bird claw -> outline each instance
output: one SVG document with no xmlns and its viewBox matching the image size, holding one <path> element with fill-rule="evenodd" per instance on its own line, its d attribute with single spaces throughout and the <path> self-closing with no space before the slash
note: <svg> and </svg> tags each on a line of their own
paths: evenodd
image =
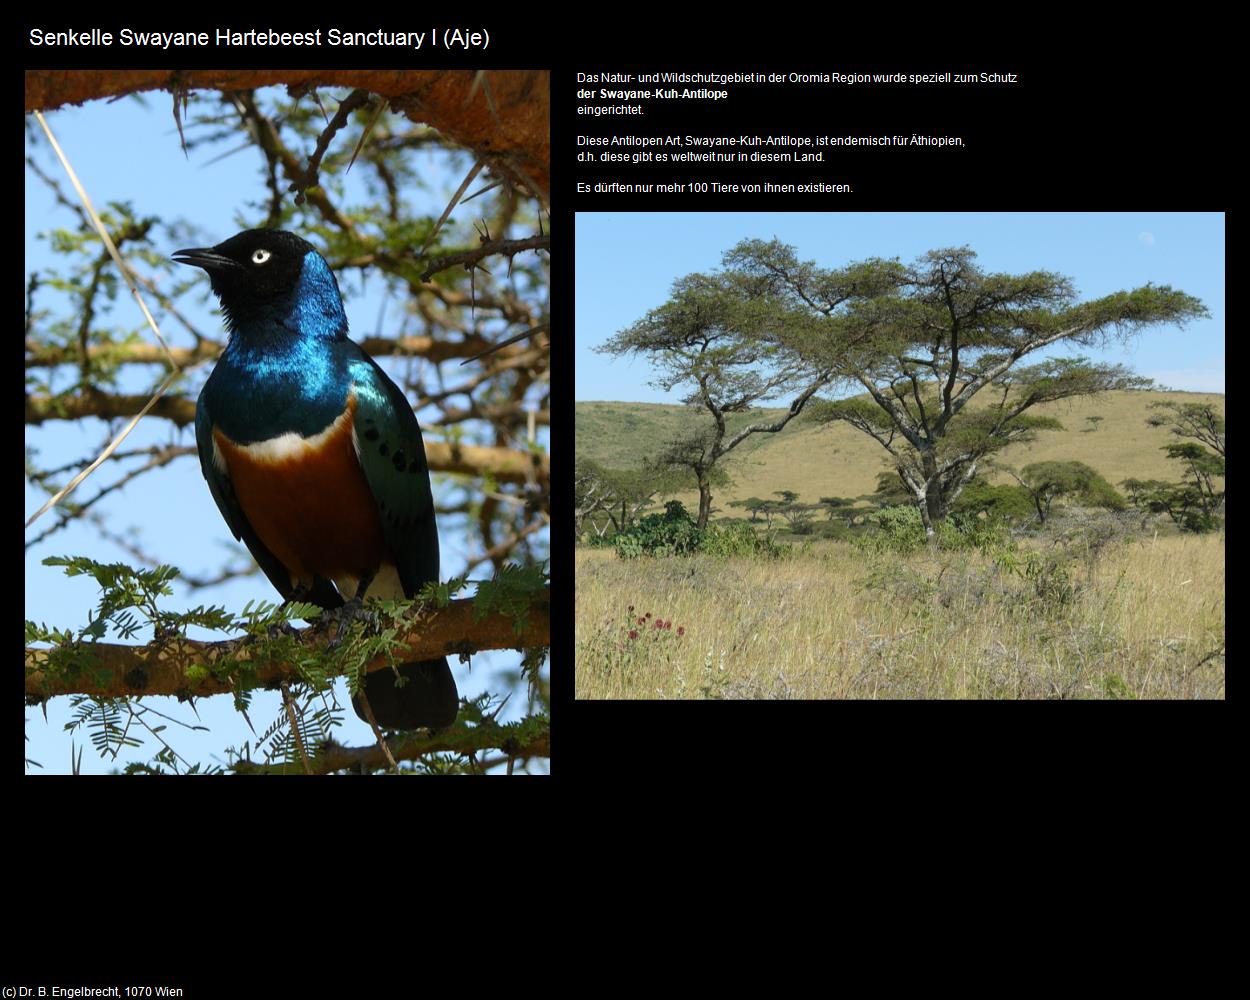
<svg viewBox="0 0 1250 1000">
<path fill-rule="evenodd" d="M 284 636 L 288 636 L 297 640 L 302 638 L 303 632 L 291 625 L 289 621 L 267 624 L 263 637 L 259 632 L 248 636 L 243 640 L 247 644 L 253 644 L 259 642 L 262 638 L 271 641 Z"/>
<path fill-rule="evenodd" d="M 377 613 L 365 608 L 363 600 L 359 598 L 354 598 L 340 607 L 326 612 L 322 615 L 319 623 L 323 628 L 333 624 L 337 626 L 334 637 L 327 643 L 326 650 L 339 648 L 347 630 L 356 622 L 365 622 L 373 632 L 380 631 L 380 620 Z"/>
<path fill-rule="evenodd" d="M 297 639 L 301 638 L 303 632 L 287 621 L 267 625 L 267 636 L 271 639 L 275 639 L 282 636 L 286 636 Z"/>
</svg>

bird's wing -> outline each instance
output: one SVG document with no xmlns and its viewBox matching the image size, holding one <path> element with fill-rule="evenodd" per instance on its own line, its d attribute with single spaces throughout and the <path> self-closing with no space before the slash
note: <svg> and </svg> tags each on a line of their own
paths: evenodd
<svg viewBox="0 0 1250 1000">
<path fill-rule="evenodd" d="M 203 390 L 196 407 L 196 439 L 202 472 L 217 506 L 235 538 L 243 541 L 267 577 L 286 601 L 292 598 L 294 589 L 287 569 L 261 541 L 242 510 L 227 472 L 220 468 L 214 456 L 213 423 Z M 325 608 L 339 607 L 344 601 L 330 582 L 318 577 L 310 593 L 299 595 L 301 599 Z"/>
<path fill-rule="evenodd" d="M 375 362 L 352 342 L 347 341 L 356 352 L 349 366 L 357 407 L 353 423 L 359 458 L 367 482 L 377 502 L 385 541 L 394 557 L 404 590 L 410 597 L 425 582 L 439 579 L 438 538 L 425 454 L 417 419 L 403 392 Z"/>
</svg>

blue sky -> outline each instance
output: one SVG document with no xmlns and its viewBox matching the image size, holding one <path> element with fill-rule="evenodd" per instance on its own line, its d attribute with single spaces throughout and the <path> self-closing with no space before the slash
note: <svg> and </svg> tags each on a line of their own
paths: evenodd
<svg viewBox="0 0 1250 1000">
<path fill-rule="evenodd" d="M 576 399 L 680 403 L 682 390 L 667 394 L 646 384 L 655 377 L 645 358 L 614 358 L 591 350 L 668 298 L 671 282 L 685 274 L 717 268 L 723 253 L 743 238 L 777 238 L 796 247 L 800 258 L 828 268 L 873 256 L 900 257 L 905 263 L 932 249 L 969 244 L 978 254 L 978 264 L 986 270 L 1013 273 L 1045 269 L 1073 277 L 1080 298 L 1088 299 L 1150 283 L 1169 284 L 1203 300 L 1212 316 L 1184 328 L 1155 327 L 1125 347 L 1081 351 L 1097 360 L 1123 364 L 1176 390 L 1224 392 L 1224 215 L 1218 213 L 579 213 L 576 218 Z M 1061 356 L 1074 353 L 1065 347 L 1048 353 Z"/>
<path fill-rule="evenodd" d="M 48 114 L 48 121 L 98 211 L 111 201 L 132 201 L 137 214 L 184 219 L 198 228 L 195 239 L 169 240 L 163 251 L 213 244 L 263 220 L 267 195 L 262 179 L 259 153 L 250 148 L 218 159 L 239 142 L 230 140 L 183 155 L 166 94 L 149 94 L 141 101 L 97 102 Z M 191 575 L 207 576 L 221 567 L 232 550 L 239 565 L 251 560 L 228 532 L 192 456 L 146 476 L 100 503 L 110 527 L 118 532 L 141 526 L 141 548 Z M 137 560 L 90 524 L 79 521 L 25 552 L 25 617 L 64 628 L 84 626 L 99 596 L 94 582 L 40 564 L 49 555 L 83 555 L 106 562 Z M 189 760 L 225 764 L 220 748 L 257 740 L 225 697 L 198 701 L 199 718 L 171 698 L 146 699 L 160 710 L 189 723 L 206 725 L 210 732 L 194 733 L 172 723 L 165 735 Z M 44 468 L 93 459 L 112 436 L 103 421 L 55 422 L 27 428 L 26 445 L 39 449 L 38 464 Z M 399 302 L 387 298 L 381 281 L 340 277 L 353 337 L 414 331 Z M 47 185 L 27 169 L 25 191 L 26 274 L 59 265 L 40 235 L 53 227 L 74 228 L 74 216 L 56 203 Z M 43 764 L 29 773 L 60 773 L 69 769 L 69 739 L 61 730 L 69 715 L 67 697 L 48 703 L 46 723 L 39 708 L 27 708 L 27 756 Z M 423 189 L 405 188 L 402 194 L 419 212 L 440 214 L 470 162 L 436 150 L 422 165 Z M 239 611 L 248 600 L 278 600 L 277 593 L 263 576 L 253 575 L 194 592 L 176 582 L 172 608 L 214 603 Z M 452 664 L 462 697 L 506 690 L 498 672 L 514 670 L 520 654 L 505 652 L 476 654 L 470 667 Z M 467 558 L 478 554 L 480 543 L 467 540 L 451 518 L 439 521 L 443 578 L 462 572 Z M 184 296 L 177 305 L 198 328 L 214 338 L 225 335 L 205 281 L 200 294 Z M 193 429 L 178 430 L 164 420 L 144 420 L 122 448 L 164 443 L 193 444 Z M 26 153 L 73 198 L 73 191 L 31 115 Z M 102 323 L 123 325 L 154 341 L 129 293 L 123 290 Z M 369 728 L 354 716 L 340 680 L 340 699 L 347 716 L 338 738 L 351 746 L 373 743 Z M 81 760 L 85 773 L 107 772 L 131 759 L 148 759 L 156 745 L 150 740 L 146 751 L 103 762 L 88 744 Z M 258 691 L 250 715 L 261 733 L 280 710 L 278 695 Z M 159 378 L 154 368 L 127 371 L 121 391 L 148 392 Z M 376 198 L 364 189 L 360 168 L 349 175 L 348 205 Z M 116 475 L 105 466 L 78 489 L 82 500 Z M 164 318 L 161 331 L 175 343 L 187 346 L 191 340 L 174 321 Z M 453 482 L 435 475 L 434 496 L 450 503 L 456 491 Z M 524 697 L 515 696 L 500 716 L 505 721 L 525 715 Z M 46 496 L 26 486 L 24 504 L 27 518 L 41 505 Z M 443 372 L 450 387 L 468 378 L 453 360 Z M 52 524 L 51 511 L 25 531 L 28 542 Z M 210 368 L 193 371 L 188 392 L 197 392 Z M 153 274 L 158 284 L 168 289 L 174 276 Z M 466 228 L 476 215 L 461 211 L 456 216 Z M 49 298 L 40 303 L 64 311 L 65 304 Z M 475 571 L 475 577 L 490 574 L 489 564 Z M 75 738 L 78 748 L 86 741 L 85 731 Z M 397 377 L 395 362 L 383 361 Z M 147 304 L 162 318 L 153 298 Z"/>
</svg>

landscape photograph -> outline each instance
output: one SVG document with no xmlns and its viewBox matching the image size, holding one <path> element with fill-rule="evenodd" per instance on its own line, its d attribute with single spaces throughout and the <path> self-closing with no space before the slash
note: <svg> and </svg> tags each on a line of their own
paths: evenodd
<svg viewBox="0 0 1250 1000">
<path fill-rule="evenodd" d="M 1217 213 L 582 213 L 576 217 L 576 697 L 580 699 L 982 699 L 1133 700 L 1225 698 L 1224 565 L 1224 215 Z"/>
</svg>

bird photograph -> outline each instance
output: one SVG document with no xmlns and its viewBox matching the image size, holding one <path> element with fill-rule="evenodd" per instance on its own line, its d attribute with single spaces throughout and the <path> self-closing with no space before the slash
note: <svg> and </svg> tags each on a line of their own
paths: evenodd
<svg viewBox="0 0 1250 1000">
<path fill-rule="evenodd" d="M 546 774 L 549 754 L 549 245 L 547 79 L 540 71 L 285 71 L 26 75 L 26 774 Z M 104 136 L 126 136 L 125 155 Z"/>
<path fill-rule="evenodd" d="M 230 330 L 231 339 L 198 398 L 195 434 L 202 470 L 222 515 L 285 599 L 310 599 L 321 608 L 358 607 L 369 590 L 396 597 L 413 597 L 419 584 L 438 580 L 438 535 L 419 425 L 401 389 L 347 335 L 347 321 L 334 273 L 313 246 L 290 232 L 263 229 L 245 231 L 214 248 L 178 251 L 176 261 L 207 270 Z M 456 720 L 457 690 L 445 658 L 409 664 L 399 670 L 409 683 L 400 688 L 386 671 L 367 675 L 368 711 L 363 691 L 354 700 L 359 714 L 389 728 L 445 727 Z"/>
</svg>

